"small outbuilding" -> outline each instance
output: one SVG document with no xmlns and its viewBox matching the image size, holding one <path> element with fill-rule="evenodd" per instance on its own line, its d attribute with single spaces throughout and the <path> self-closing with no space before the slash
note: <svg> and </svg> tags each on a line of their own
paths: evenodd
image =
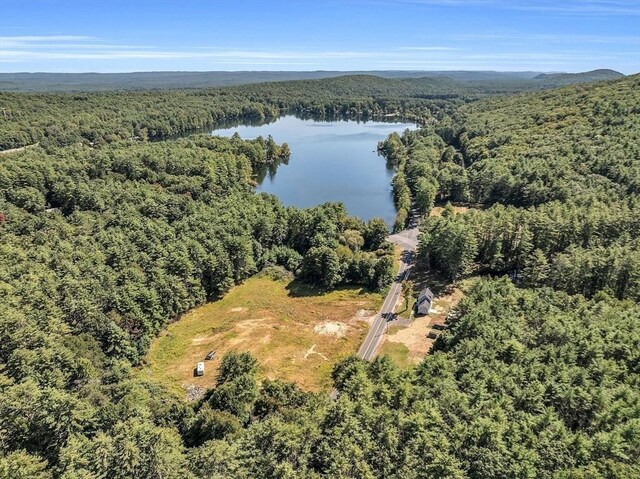
<svg viewBox="0 0 640 479">
<path fill-rule="evenodd" d="M 420 293 L 417 301 L 415 306 L 416 314 L 419 315 L 428 315 L 429 311 L 430 311 L 433 299 L 433 292 L 428 288 L 424 288 Z"/>
<path fill-rule="evenodd" d="M 197 363 L 196 372 L 196 376 L 203 376 L 204 374 L 205 363 L 203 362 L 199 362 Z"/>
</svg>

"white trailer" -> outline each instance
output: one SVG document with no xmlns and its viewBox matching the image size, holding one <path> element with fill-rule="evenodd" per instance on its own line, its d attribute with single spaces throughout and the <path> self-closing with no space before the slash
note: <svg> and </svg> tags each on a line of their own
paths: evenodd
<svg viewBox="0 0 640 479">
<path fill-rule="evenodd" d="M 199 376 L 203 376 L 204 374 L 205 363 L 203 362 L 198 362 L 197 364 L 196 371 L 196 375 Z"/>
</svg>

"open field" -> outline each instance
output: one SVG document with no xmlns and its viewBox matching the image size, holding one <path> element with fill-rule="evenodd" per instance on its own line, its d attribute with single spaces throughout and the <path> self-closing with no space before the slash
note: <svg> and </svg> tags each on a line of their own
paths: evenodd
<svg viewBox="0 0 640 479">
<path fill-rule="evenodd" d="M 362 288 L 348 287 L 325 293 L 288 280 L 275 280 L 263 275 L 259 275 L 234 288 L 221 299 L 196 308 L 171 325 L 154 341 L 146 358 L 146 363 L 140 373 L 183 393 L 186 386 L 209 388 L 214 385 L 220 357 L 229 351 L 249 351 L 259 360 L 261 377 L 282 379 L 295 382 L 304 389 L 316 391 L 331 388 L 330 375 L 333 366 L 339 359 L 356 352 L 368 329 L 368 322 L 379 308 L 382 298 L 380 294 L 366 292 Z M 217 351 L 214 360 L 206 362 L 205 376 L 195 378 L 192 371 L 210 350 Z"/>
</svg>

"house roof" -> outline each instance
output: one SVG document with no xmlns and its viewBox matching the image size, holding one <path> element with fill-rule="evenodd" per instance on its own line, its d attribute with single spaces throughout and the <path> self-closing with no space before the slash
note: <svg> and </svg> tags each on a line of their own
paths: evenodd
<svg viewBox="0 0 640 479">
<path fill-rule="evenodd" d="M 433 296 L 433 292 L 428 288 L 424 288 L 420 293 L 418 299 L 418 304 L 420 304 L 425 301 L 432 302 Z"/>
</svg>

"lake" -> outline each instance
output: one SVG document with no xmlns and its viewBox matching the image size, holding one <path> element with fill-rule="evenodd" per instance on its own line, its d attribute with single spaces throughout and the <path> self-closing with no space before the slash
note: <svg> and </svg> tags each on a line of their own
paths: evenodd
<svg viewBox="0 0 640 479">
<path fill-rule="evenodd" d="M 390 182 L 394 173 L 393 169 L 387 167 L 384 158 L 377 154 L 377 143 L 393 132 L 400 133 L 406 129 L 416 129 L 415 124 L 389 121 L 318 121 L 301 119 L 294 116 L 285 116 L 272 123 L 259 125 L 241 125 L 212 131 L 213 135 L 230 137 L 237 132 L 244 140 L 271 135 L 277 143 L 288 143 L 291 153 L 289 162 L 258 176 L 257 191 L 276 195 L 284 204 L 304 208 L 331 201 L 344 203 L 349 213 L 365 220 L 381 216 L 391 227 L 396 213 L 391 191 Z"/>
</svg>

